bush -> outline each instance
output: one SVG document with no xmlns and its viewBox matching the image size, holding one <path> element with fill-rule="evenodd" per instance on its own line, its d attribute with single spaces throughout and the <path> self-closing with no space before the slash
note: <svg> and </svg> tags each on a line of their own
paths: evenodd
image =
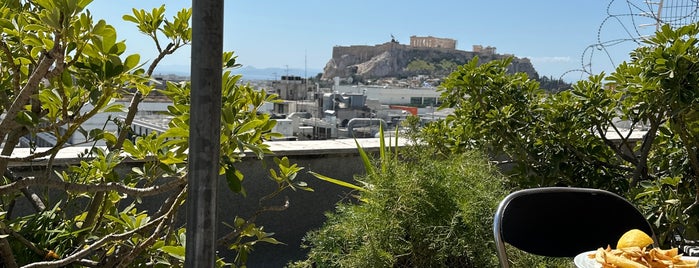
<svg viewBox="0 0 699 268">
<path fill-rule="evenodd" d="M 356 196 L 358 201 L 338 204 L 336 212 L 327 213 L 328 221 L 319 229 L 308 233 L 304 241 L 304 247 L 311 248 L 306 260 L 292 264 L 293 267 L 495 267 L 497 263 L 492 233 L 492 219 L 498 203 L 506 194 L 503 177 L 494 166 L 488 163 L 485 156 L 472 151 L 446 158 L 440 158 L 425 152 L 424 148 L 412 148 L 407 161 L 385 156 L 382 169 L 360 178 L 367 190 L 359 192 Z"/>
<path fill-rule="evenodd" d="M 453 108 L 454 112 L 445 118 L 428 124 L 420 134 L 420 140 L 445 153 L 457 152 L 474 148 L 509 161 L 512 168 L 509 178 L 518 189 L 545 186 L 572 186 L 605 189 L 625 197 L 637 205 L 653 225 L 661 247 L 666 248 L 677 246 L 676 242 L 699 239 L 699 136 L 699 29 L 699 24 L 690 24 L 674 29 L 666 24 L 629 54 L 631 60 L 620 64 L 610 76 L 603 73 L 575 83 L 571 89 L 553 94 L 545 94 L 538 83 L 523 73 L 510 74 L 507 70 L 512 58 L 481 63 L 476 59 L 458 68 L 440 85 L 442 108 Z"/>
</svg>

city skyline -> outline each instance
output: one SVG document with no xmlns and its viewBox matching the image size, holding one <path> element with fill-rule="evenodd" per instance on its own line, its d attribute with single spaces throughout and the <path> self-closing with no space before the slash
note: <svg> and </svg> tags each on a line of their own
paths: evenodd
<svg viewBox="0 0 699 268">
<path fill-rule="evenodd" d="M 344 5 L 313 0 L 300 1 L 253 1 L 225 2 L 224 51 L 235 51 L 242 66 L 258 68 L 283 68 L 321 70 L 331 58 L 333 46 L 374 45 L 388 42 L 393 37 L 402 44 L 409 44 L 411 36 L 431 36 L 458 40 L 457 49 L 471 52 L 473 44 L 496 47 L 499 54 L 511 54 L 521 58 L 529 58 L 540 76 L 561 77 L 569 81 L 584 79 L 588 75 L 575 70 L 585 68 L 595 73 L 613 71 L 613 67 L 628 59 L 628 53 L 639 44 L 625 40 L 632 36 L 653 34 L 654 26 L 638 26 L 652 21 L 639 15 L 652 6 L 635 6 L 637 10 L 629 10 L 630 4 L 645 5 L 643 1 L 513 1 L 503 0 L 474 2 L 468 1 L 434 1 L 427 3 L 420 1 L 385 2 L 360 0 Z M 109 1 L 95 1 L 88 6 L 95 19 L 104 19 L 117 28 L 119 39 L 126 39 L 127 53 L 139 53 L 143 60 L 154 59 L 155 48 L 148 38 L 139 33 L 132 23 L 123 21 L 122 16 L 131 13 L 131 8 L 150 10 L 164 4 L 168 19 L 182 8 L 190 6 L 192 1 L 157 0 L 117 2 Z M 162 61 L 160 70 L 183 69 L 188 72 L 190 48 L 186 47 Z M 600 41 L 615 45 L 591 47 Z M 638 14 L 628 17 L 629 12 Z"/>
</svg>

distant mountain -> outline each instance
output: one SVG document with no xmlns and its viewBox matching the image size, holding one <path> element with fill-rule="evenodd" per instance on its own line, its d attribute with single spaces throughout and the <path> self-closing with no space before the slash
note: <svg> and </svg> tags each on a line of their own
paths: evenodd
<svg viewBox="0 0 699 268">
<path fill-rule="evenodd" d="M 245 66 L 241 68 L 233 70 L 233 73 L 241 74 L 244 80 L 275 80 L 281 79 L 281 76 L 287 76 L 314 77 L 318 74 L 323 72 L 323 70 L 319 68 L 310 68 L 306 69 L 296 68 L 258 68 L 251 66 Z M 158 67 L 155 72 L 155 74 L 162 75 L 172 74 L 184 76 L 190 76 L 190 66 L 172 65 L 164 65 Z"/>
<path fill-rule="evenodd" d="M 189 76 L 190 74 L 190 66 L 188 65 L 160 65 L 154 70 L 154 75 L 167 75 L 171 74 L 181 76 Z"/>
<path fill-rule="evenodd" d="M 244 80 L 277 80 L 281 79 L 281 76 L 289 76 L 310 77 L 314 77 L 318 74 L 323 72 L 323 70 L 319 68 L 310 68 L 306 69 L 294 68 L 258 68 L 251 66 L 244 66 L 243 68 L 237 69 L 232 72 L 242 74 Z"/>
</svg>

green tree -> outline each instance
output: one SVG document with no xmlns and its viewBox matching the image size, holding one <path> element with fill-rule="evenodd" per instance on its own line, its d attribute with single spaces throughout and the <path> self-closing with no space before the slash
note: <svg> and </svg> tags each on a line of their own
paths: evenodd
<svg viewBox="0 0 699 268">
<path fill-rule="evenodd" d="M 165 18 L 165 6 L 148 10 L 135 10 L 122 18 L 135 24 L 139 31 L 153 39 L 158 55 L 151 63 L 141 63 L 139 55 L 124 55 L 126 43 L 118 40 L 116 30 L 102 20 L 94 21 L 87 8 L 91 0 L 7 0 L 0 5 L 0 21 L 3 31 L 0 41 L 0 113 L 0 141 L 3 145 L 0 158 L 0 171 L 4 172 L 0 186 L 0 261 L 3 267 L 26 265 L 31 267 L 80 265 L 105 267 L 150 265 L 166 267 L 180 265 L 184 257 L 184 229 L 175 225 L 175 218 L 185 199 L 189 126 L 189 83 L 168 83 L 162 93 L 172 101 L 167 113 L 171 118 L 168 131 L 130 139 L 130 126 L 141 101 L 154 91 L 153 70 L 163 58 L 191 41 L 190 9 L 180 10 L 170 19 Z M 252 151 L 261 158 L 271 152 L 263 141 L 276 135 L 270 132 L 275 122 L 257 111 L 264 102 L 275 101 L 276 97 L 238 83 L 241 77 L 228 70 L 223 75 L 223 104 L 221 148 L 221 175 L 225 176 L 232 191 L 245 194 L 241 184 L 244 175 L 235 169 L 243 151 Z M 233 230 L 218 242 L 239 254 L 234 265 L 243 265 L 254 244 L 258 242 L 278 243 L 254 224 L 255 215 L 247 219 L 236 217 L 229 220 Z M 277 166 L 269 176 L 279 186 L 270 196 L 289 188 L 307 189 L 301 182 L 293 181 L 300 168 L 285 159 L 277 159 Z M 76 165 L 61 168 L 53 163 L 75 133 L 83 134 L 89 147 Z M 128 114 L 116 132 L 99 129 L 83 129 L 84 122 L 103 112 L 123 112 Z M 11 156 L 22 137 L 32 138 L 39 134 L 55 136 L 55 144 L 47 148 L 32 147 L 29 156 Z M 12 162 L 35 162 L 47 172 L 21 178 L 11 166 Z M 141 199 L 155 195 L 166 197 L 156 210 L 148 211 L 140 206 Z M 32 203 L 35 211 L 15 211 L 14 204 L 25 199 Z M 238 66 L 231 52 L 222 55 L 225 69 Z M 126 160 L 141 163 L 127 171 L 119 171 Z M 128 108 L 113 101 L 129 97 L 131 101 Z M 103 148 L 94 144 L 107 144 Z M 270 209 L 260 208 L 260 213 Z"/>
<path fill-rule="evenodd" d="M 406 70 L 410 72 L 413 72 L 417 74 L 430 74 L 435 71 L 436 67 L 433 64 L 426 61 L 417 59 L 412 61 L 406 66 Z"/>
<path fill-rule="evenodd" d="M 625 195 L 639 206 L 654 224 L 663 246 L 667 246 L 673 233 L 697 239 L 696 224 L 699 220 L 697 206 L 699 198 L 699 123 L 699 74 L 699 50 L 696 37 L 699 32 L 699 26 L 692 24 L 674 30 L 668 26 L 664 26 L 642 46 L 630 53 L 631 60 L 618 66 L 612 75 L 599 74 L 574 84 L 571 90 L 552 94 L 542 92 L 538 83 L 521 74 L 507 74 L 505 69 L 510 60 L 490 62 L 478 66 L 477 59 L 461 67 L 449 76 L 442 85 L 443 107 L 455 108 L 454 114 L 425 128 L 423 138 L 443 152 L 457 152 L 472 148 L 483 150 L 505 163 L 512 163 L 513 184 L 518 187 L 565 185 L 607 189 Z M 627 126 L 623 130 L 618 122 L 625 122 Z"/>
<path fill-rule="evenodd" d="M 561 79 L 555 79 L 552 77 L 543 76 L 537 81 L 539 81 L 541 88 L 550 93 L 556 93 L 561 91 L 571 89 L 572 85 L 573 84 L 567 83 Z"/>
<path fill-rule="evenodd" d="M 459 65 L 456 63 L 452 61 L 444 59 L 445 60 L 441 60 L 437 66 L 437 67 L 440 72 L 441 73 L 448 74 L 454 71 L 458 68 Z"/>
</svg>

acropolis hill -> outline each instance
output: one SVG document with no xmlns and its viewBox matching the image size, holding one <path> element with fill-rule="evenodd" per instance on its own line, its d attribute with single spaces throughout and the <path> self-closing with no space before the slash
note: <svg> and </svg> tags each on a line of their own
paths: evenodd
<svg viewBox="0 0 699 268">
<path fill-rule="evenodd" d="M 345 46 L 334 46 L 332 58 L 324 67 L 323 79 L 331 79 L 335 77 L 345 78 L 350 77 L 360 77 L 366 79 L 389 77 L 407 77 L 416 74 L 406 68 L 409 63 L 415 60 L 421 60 L 434 64 L 438 64 L 444 60 L 463 65 L 478 55 L 480 63 L 508 57 L 514 57 L 509 72 L 525 72 L 533 79 L 539 79 L 538 74 L 528 58 L 519 58 L 506 54 L 497 54 L 494 47 L 485 47 L 478 45 L 473 45 L 473 51 L 456 50 L 456 40 L 445 38 L 411 36 L 409 45 L 400 44 L 394 39 L 386 43 L 372 46 L 361 45 Z"/>
</svg>

